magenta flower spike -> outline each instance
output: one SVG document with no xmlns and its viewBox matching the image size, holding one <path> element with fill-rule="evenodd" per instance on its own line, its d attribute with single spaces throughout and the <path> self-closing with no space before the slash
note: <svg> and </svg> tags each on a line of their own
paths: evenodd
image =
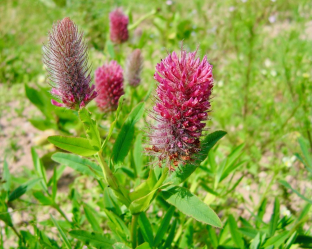
<svg viewBox="0 0 312 249">
<path fill-rule="evenodd" d="M 159 82 L 158 86 L 156 90 L 156 102 L 150 115 L 156 120 L 156 124 L 151 126 L 151 130 L 149 137 L 152 148 L 148 149 L 152 155 L 157 156 L 161 166 L 161 162 L 166 161 L 170 170 L 174 171 L 176 166 L 180 163 L 184 164 L 188 161 L 191 161 L 195 158 L 191 157 L 200 150 L 200 138 L 205 125 L 203 121 L 207 120 L 210 106 L 210 97 L 212 92 L 213 84 L 212 66 L 208 63 L 206 55 L 201 62 L 196 56 L 197 51 L 188 53 L 182 49 L 180 59 L 175 52 L 171 53 L 156 66 L 156 71 L 153 78 Z"/>
<path fill-rule="evenodd" d="M 113 43 L 118 44 L 120 44 L 127 41 L 129 37 L 128 30 L 128 25 L 129 21 L 127 16 L 125 16 L 120 7 L 109 13 L 110 25 L 110 39 Z"/>
<path fill-rule="evenodd" d="M 113 111 L 117 109 L 118 105 L 119 98 L 124 94 L 123 83 L 124 79 L 123 78 L 123 71 L 120 65 L 116 61 L 111 61 L 109 64 L 105 64 L 97 69 L 95 72 L 95 80 L 96 88 L 98 95 L 96 99 L 96 102 L 101 111 L 108 112 Z"/>
<path fill-rule="evenodd" d="M 90 86 L 91 78 L 88 63 L 88 58 L 87 47 L 83 39 L 83 33 L 78 31 L 77 27 L 69 18 L 65 18 L 53 25 L 52 30 L 49 34 L 49 40 L 43 51 L 43 61 L 47 68 L 52 87 L 51 94 L 60 100 L 61 104 L 53 99 L 51 101 L 53 105 L 60 107 L 67 107 L 76 110 L 85 106 L 93 99 L 97 96 L 94 85 Z"/>
<path fill-rule="evenodd" d="M 139 85 L 141 80 L 140 75 L 142 70 L 143 62 L 143 58 L 140 49 L 136 49 L 128 56 L 126 64 L 125 77 L 127 80 L 130 86 L 137 87 L 135 86 Z"/>
</svg>

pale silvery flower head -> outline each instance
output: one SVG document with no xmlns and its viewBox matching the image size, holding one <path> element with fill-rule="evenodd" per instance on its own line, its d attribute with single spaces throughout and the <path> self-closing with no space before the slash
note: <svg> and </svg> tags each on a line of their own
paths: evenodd
<svg viewBox="0 0 312 249">
<path fill-rule="evenodd" d="M 46 66 L 48 72 L 52 87 L 51 93 L 63 103 L 60 103 L 52 99 L 52 104 L 61 107 L 66 107 L 76 110 L 88 104 L 91 100 L 95 98 L 97 94 L 94 85 L 90 86 L 91 84 L 90 70 L 88 64 L 88 58 L 87 47 L 83 39 L 83 33 L 79 31 L 76 25 L 69 18 L 65 18 L 53 25 L 51 32 L 49 34 L 49 40 L 43 51 L 43 61 Z"/>
<path fill-rule="evenodd" d="M 140 84 L 141 80 L 140 76 L 142 69 L 143 63 L 143 59 L 142 54 L 140 49 L 136 49 L 128 56 L 126 64 L 125 77 L 129 84 L 130 85 L 134 87 Z"/>
</svg>

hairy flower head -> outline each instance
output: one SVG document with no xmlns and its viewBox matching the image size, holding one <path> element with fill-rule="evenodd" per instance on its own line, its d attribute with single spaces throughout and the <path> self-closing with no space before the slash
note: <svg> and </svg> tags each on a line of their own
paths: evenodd
<svg viewBox="0 0 312 249">
<path fill-rule="evenodd" d="M 129 83 L 129 85 L 133 86 L 134 87 L 140 84 L 141 79 L 140 76 L 142 70 L 143 62 L 143 58 L 140 49 L 136 49 L 128 56 L 126 64 L 125 77 Z"/>
<path fill-rule="evenodd" d="M 88 58 L 87 47 L 83 39 L 83 33 L 78 31 L 77 27 L 69 18 L 65 18 L 61 21 L 59 21 L 53 25 L 51 32 L 49 32 L 49 40 L 43 51 L 43 61 L 46 66 L 48 72 L 52 87 L 51 93 L 63 103 L 60 103 L 52 99 L 51 101 L 53 105 L 61 107 L 67 107 L 71 109 L 78 109 L 88 104 L 91 100 L 95 98 L 97 94 L 94 85 L 90 86 L 91 79 L 90 74 L 90 70 L 88 64 Z"/>
<path fill-rule="evenodd" d="M 210 103 L 210 96 L 212 92 L 213 84 L 212 66 L 208 63 L 206 55 L 201 61 L 196 56 L 197 51 L 188 53 L 182 49 L 180 59 L 175 52 L 171 53 L 156 66 L 156 71 L 153 78 L 159 82 L 156 91 L 156 102 L 150 115 L 156 120 L 156 124 L 151 126 L 151 130 L 149 137 L 152 148 L 148 149 L 153 155 L 157 156 L 160 162 L 167 160 L 170 170 L 174 171 L 176 166 L 181 162 L 182 164 L 188 161 L 192 161 L 192 157 L 196 152 L 200 151 L 200 138 L 205 125 L 204 121 L 207 120 Z"/>
<path fill-rule="evenodd" d="M 110 40 L 114 43 L 119 44 L 127 41 L 129 37 L 128 30 L 128 23 L 129 21 L 127 16 L 125 16 L 120 7 L 109 13 L 110 25 Z"/>
<path fill-rule="evenodd" d="M 111 62 L 100 67 L 95 71 L 95 77 L 96 89 L 98 93 L 96 100 L 98 107 L 103 111 L 107 112 L 116 110 L 118 106 L 118 102 L 120 97 L 124 94 L 123 83 L 124 79 L 123 78 L 123 71 L 120 65 L 115 61 L 111 61 Z"/>
</svg>

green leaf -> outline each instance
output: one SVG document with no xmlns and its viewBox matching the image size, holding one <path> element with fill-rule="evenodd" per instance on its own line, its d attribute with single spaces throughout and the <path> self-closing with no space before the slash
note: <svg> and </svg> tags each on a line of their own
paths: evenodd
<svg viewBox="0 0 312 249">
<path fill-rule="evenodd" d="M 162 191 L 162 195 L 165 200 L 172 205 L 173 205 L 183 213 L 201 222 L 217 227 L 222 227 L 222 224 L 219 218 L 213 210 L 196 196 L 192 194 L 189 190 L 178 186 L 174 186 L 166 189 Z"/>
<path fill-rule="evenodd" d="M 164 217 L 161 221 L 161 223 L 157 231 L 157 233 L 154 240 L 154 246 L 157 247 L 161 242 L 169 227 L 170 223 L 170 221 L 174 213 L 176 207 L 172 206 L 166 211 L 166 213 Z"/>
<path fill-rule="evenodd" d="M 295 231 L 288 239 L 285 244 L 284 249 L 290 249 L 291 247 L 294 243 L 297 237 L 298 233 Z M 312 240 L 311 238 L 311 242 L 312 244 Z"/>
<path fill-rule="evenodd" d="M 39 178 L 36 178 L 29 181 L 24 184 L 21 185 L 11 192 L 8 199 L 8 202 L 12 202 L 14 200 L 18 198 L 28 191 L 29 190 L 36 184 L 43 179 Z"/>
<path fill-rule="evenodd" d="M 299 142 L 301 149 L 307 163 L 308 168 L 311 170 L 312 170 L 312 158 L 310 152 L 309 154 L 309 149 L 303 137 L 299 137 L 301 138 L 298 138 L 298 142 Z"/>
<path fill-rule="evenodd" d="M 143 236 L 145 241 L 148 242 L 151 247 L 153 247 L 153 239 L 154 241 L 153 235 L 153 231 L 150 223 L 145 213 L 143 212 L 141 212 L 139 216 L 138 222 Z"/>
<path fill-rule="evenodd" d="M 148 242 L 146 242 L 136 247 L 136 249 L 151 249 L 151 248 Z"/>
<path fill-rule="evenodd" d="M 86 214 L 87 219 L 91 225 L 93 229 L 96 232 L 100 232 L 100 234 L 103 230 L 101 228 L 97 218 L 96 217 L 94 213 L 95 213 L 93 209 L 86 204 L 85 204 L 83 208 L 84 208 L 85 216 Z"/>
<path fill-rule="evenodd" d="M 192 220 L 190 219 L 184 224 L 183 229 L 183 235 L 181 237 L 179 245 L 179 248 L 194 248 L 193 242 L 193 238 L 194 232 L 193 222 L 189 222 Z"/>
<path fill-rule="evenodd" d="M 210 239 L 211 243 L 213 247 L 214 248 L 216 249 L 217 248 L 219 243 L 218 244 L 218 240 L 217 235 L 215 230 L 212 226 L 208 225 L 206 227 L 208 231 L 208 235 Z"/>
<path fill-rule="evenodd" d="M 233 216 L 234 215 L 229 215 L 228 221 L 230 228 L 231 235 L 234 242 L 239 248 L 243 249 L 245 248 L 244 243 L 244 242 L 241 235 L 238 231 L 238 227 L 236 222 Z"/>
<path fill-rule="evenodd" d="M 34 166 L 37 173 L 39 177 L 43 179 L 40 183 L 43 189 L 46 193 L 48 193 L 47 182 L 46 170 L 45 169 L 43 165 L 41 160 L 33 147 L 31 149 L 31 153 Z"/>
<path fill-rule="evenodd" d="M 93 147 L 94 149 L 98 151 L 101 147 L 101 140 L 99 132 L 96 121 L 91 118 L 91 113 L 85 108 L 81 108 L 79 111 L 79 115 L 80 119 L 84 126 L 85 131 L 90 143 Z"/>
<path fill-rule="evenodd" d="M 10 191 L 11 181 L 11 174 L 10 174 L 8 165 L 6 160 L 4 160 L 3 171 L 3 177 L 4 185 L 3 183 L 4 190 L 8 192 Z"/>
<path fill-rule="evenodd" d="M 0 220 L 4 221 L 6 224 L 7 225 L 11 227 L 13 226 L 12 220 L 10 214 L 9 214 L 7 205 L 0 197 Z M 1 233 L 1 229 L 0 231 Z"/>
<path fill-rule="evenodd" d="M 278 223 L 280 212 L 279 213 L 280 207 L 279 199 L 277 198 L 275 198 L 274 206 L 273 211 L 270 222 L 269 236 L 272 237 L 274 234 L 276 230 Z"/>
<path fill-rule="evenodd" d="M 282 245 L 285 240 L 286 240 L 289 235 L 290 231 L 286 231 L 282 232 L 282 233 L 268 239 L 263 246 L 263 247 L 274 246 L 276 248 L 277 248 L 281 245 Z"/>
<path fill-rule="evenodd" d="M 52 122 L 53 118 L 51 121 L 51 119 L 35 118 L 31 118 L 33 119 L 28 119 L 28 120 L 33 126 L 39 130 L 43 131 L 46 130 L 50 129 L 57 130 L 58 128 L 55 122 Z"/>
<path fill-rule="evenodd" d="M 133 201 L 142 197 L 148 194 L 152 189 L 153 191 L 155 184 L 156 186 L 157 180 L 153 169 L 151 167 L 149 174 L 149 176 L 146 181 L 145 181 L 135 188 L 134 191 L 129 194 L 131 201 Z"/>
<path fill-rule="evenodd" d="M 176 230 L 177 220 L 175 219 L 172 224 L 169 234 L 165 243 L 163 247 L 161 248 L 165 249 L 168 248 L 172 248 L 171 245 L 173 241 L 176 231 L 174 230 Z"/>
<path fill-rule="evenodd" d="M 262 202 L 260 206 L 257 214 L 257 218 L 258 218 L 256 222 L 256 227 L 259 228 L 261 223 L 266 210 L 267 200 L 267 198 L 265 198 Z"/>
<path fill-rule="evenodd" d="M 201 150 L 198 154 L 197 159 L 195 163 L 195 165 L 199 165 L 207 156 L 212 147 L 224 136 L 226 135 L 226 132 L 222 131 L 216 131 L 206 136 L 202 142 Z M 182 171 L 178 170 L 174 172 L 166 179 L 165 183 L 167 182 L 171 182 L 172 184 L 177 185 L 183 182 L 195 171 L 197 167 L 192 164 L 186 164 L 182 169 Z"/>
<path fill-rule="evenodd" d="M 52 199 L 54 202 L 56 197 L 57 191 L 57 171 L 55 166 L 54 168 L 54 172 L 52 178 L 53 185 L 52 188 Z"/>
<path fill-rule="evenodd" d="M 285 187 L 291 190 L 301 198 L 311 204 L 312 204 L 312 200 L 309 199 L 304 196 L 297 191 L 298 190 L 293 189 L 289 183 L 283 180 L 279 180 L 279 183 L 283 185 Z"/>
<path fill-rule="evenodd" d="M 141 117 L 143 113 L 144 109 L 144 103 L 139 103 L 131 112 L 126 119 L 120 131 L 114 144 L 114 145 L 111 157 L 114 163 L 124 162 L 123 161 L 124 159 L 127 155 L 131 145 L 134 134 L 135 127 L 134 127 L 136 123 Z"/>
<path fill-rule="evenodd" d="M 260 247 L 260 233 L 257 233 L 257 234 L 254 239 L 253 239 L 251 244 L 250 245 L 250 249 L 259 249 Z"/>
<path fill-rule="evenodd" d="M 104 149 L 112 134 L 117 122 L 119 115 L 121 111 L 124 100 L 124 96 L 121 96 L 118 102 L 118 107 L 116 112 L 116 116 L 115 120 L 111 123 L 110 128 L 108 134 L 105 139 L 102 145 L 102 151 L 104 151 Z"/>
<path fill-rule="evenodd" d="M 104 197 L 103 195 L 104 201 L 104 207 L 109 210 L 114 212 L 115 214 L 120 216 L 122 213 L 119 206 L 120 206 L 117 202 L 117 201 L 115 197 L 111 188 L 105 188 L 104 191 Z"/>
<path fill-rule="evenodd" d="M 156 177 L 153 169 L 150 170 L 150 175 L 146 182 L 144 182 L 140 185 L 138 186 L 134 192 L 130 193 L 130 199 L 133 200 L 130 205 L 129 208 L 132 214 L 143 212 L 147 210 L 152 200 L 154 199 L 155 195 L 159 188 L 163 187 L 169 184 L 169 183 L 162 184 L 166 178 L 168 172 L 168 168 L 165 168 L 161 176 L 157 182 L 156 181 Z"/>
<path fill-rule="evenodd" d="M 47 120 L 53 120 L 53 116 L 51 111 L 53 107 L 50 100 L 44 90 L 42 89 L 39 91 L 31 87 L 29 87 L 26 83 L 25 85 L 25 92 L 26 96 L 30 101 L 33 104 L 40 110 L 45 117 L 47 117 Z"/>
<path fill-rule="evenodd" d="M 114 244 L 113 243 L 113 248 L 116 249 L 132 249 L 123 243 L 119 242 L 118 242 Z"/>
<path fill-rule="evenodd" d="M 79 157 L 79 156 L 71 154 L 58 152 L 58 153 L 53 154 L 52 159 L 53 160 L 61 164 L 64 164 L 76 170 L 85 175 L 90 176 L 96 178 L 100 178 L 103 176 L 101 168 L 95 163 L 87 159 Z"/>
<path fill-rule="evenodd" d="M 43 205 L 53 205 L 53 203 L 52 199 L 46 196 L 41 192 L 39 191 L 37 191 L 33 193 L 34 197 Z"/>
<path fill-rule="evenodd" d="M 58 136 L 52 136 L 48 137 L 48 141 L 58 147 L 64 150 L 83 156 L 90 156 L 95 154 L 99 151 L 97 150 L 96 150 L 90 145 L 89 140 L 85 138 L 77 137 L 60 136 L 56 135 Z"/>
<path fill-rule="evenodd" d="M 84 242 L 85 245 L 90 245 L 94 246 L 98 248 L 100 247 L 103 248 L 107 248 L 107 249 L 111 248 L 113 249 L 113 245 L 114 241 L 105 237 L 102 233 L 90 232 L 89 232 L 85 230 L 73 230 L 69 231 L 69 233 L 70 236 Z"/>
<path fill-rule="evenodd" d="M 130 237 L 130 233 L 129 229 L 122 219 L 114 213 L 106 209 L 104 209 L 105 212 L 109 220 L 113 225 L 114 226 L 110 226 L 111 229 L 116 232 L 118 236 L 126 242 L 127 242 Z"/>
<path fill-rule="evenodd" d="M 137 176 L 140 176 L 142 171 L 143 166 L 142 157 L 142 150 L 143 152 L 142 143 L 142 134 L 139 134 L 136 138 L 134 145 L 133 152 L 133 156 L 136 172 Z"/>
<path fill-rule="evenodd" d="M 106 44 L 106 49 L 109 54 L 111 58 L 111 59 L 115 59 L 115 56 L 114 47 L 112 43 L 109 39 L 107 39 Z"/>
<path fill-rule="evenodd" d="M 57 228 L 61 237 L 63 240 L 67 248 L 70 249 L 72 248 L 65 234 L 62 229 L 59 225 L 58 223 L 50 213 L 50 216 L 54 224 Z"/>
<path fill-rule="evenodd" d="M 241 227 L 243 228 L 238 228 L 238 231 L 243 234 L 243 235 L 251 238 L 255 238 L 258 232 L 258 230 L 253 228 L 247 227 L 249 228 L 245 227 Z"/>
</svg>

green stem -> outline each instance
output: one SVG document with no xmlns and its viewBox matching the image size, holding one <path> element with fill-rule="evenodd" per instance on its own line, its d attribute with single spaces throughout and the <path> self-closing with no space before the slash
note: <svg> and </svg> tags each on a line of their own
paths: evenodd
<svg viewBox="0 0 312 249">
<path fill-rule="evenodd" d="M 118 199 L 128 207 L 130 205 L 131 201 L 123 189 L 120 188 L 117 181 L 116 177 L 113 174 L 111 170 L 105 161 L 102 155 L 102 151 L 100 151 L 97 153 L 100 160 L 99 161 L 101 167 L 103 172 L 105 182 L 111 187 L 115 194 Z"/>
<path fill-rule="evenodd" d="M 11 227 L 14 232 L 19 238 L 20 240 L 21 238 L 21 236 L 13 225 Z"/>
<path fill-rule="evenodd" d="M 70 220 L 69 220 L 65 214 L 60 208 L 57 204 L 53 204 L 55 205 L 53 206 L 61 215 L 67 222 L 71 224 Z"/>
<path fill-rule="evenodd" d="M 137 226 L 138 218 L 138 214 L 136 214 L 132 216 L 131 232 L 131 238 L 132 248 L 135 249 L 137 245 Z"/>
</svg>

